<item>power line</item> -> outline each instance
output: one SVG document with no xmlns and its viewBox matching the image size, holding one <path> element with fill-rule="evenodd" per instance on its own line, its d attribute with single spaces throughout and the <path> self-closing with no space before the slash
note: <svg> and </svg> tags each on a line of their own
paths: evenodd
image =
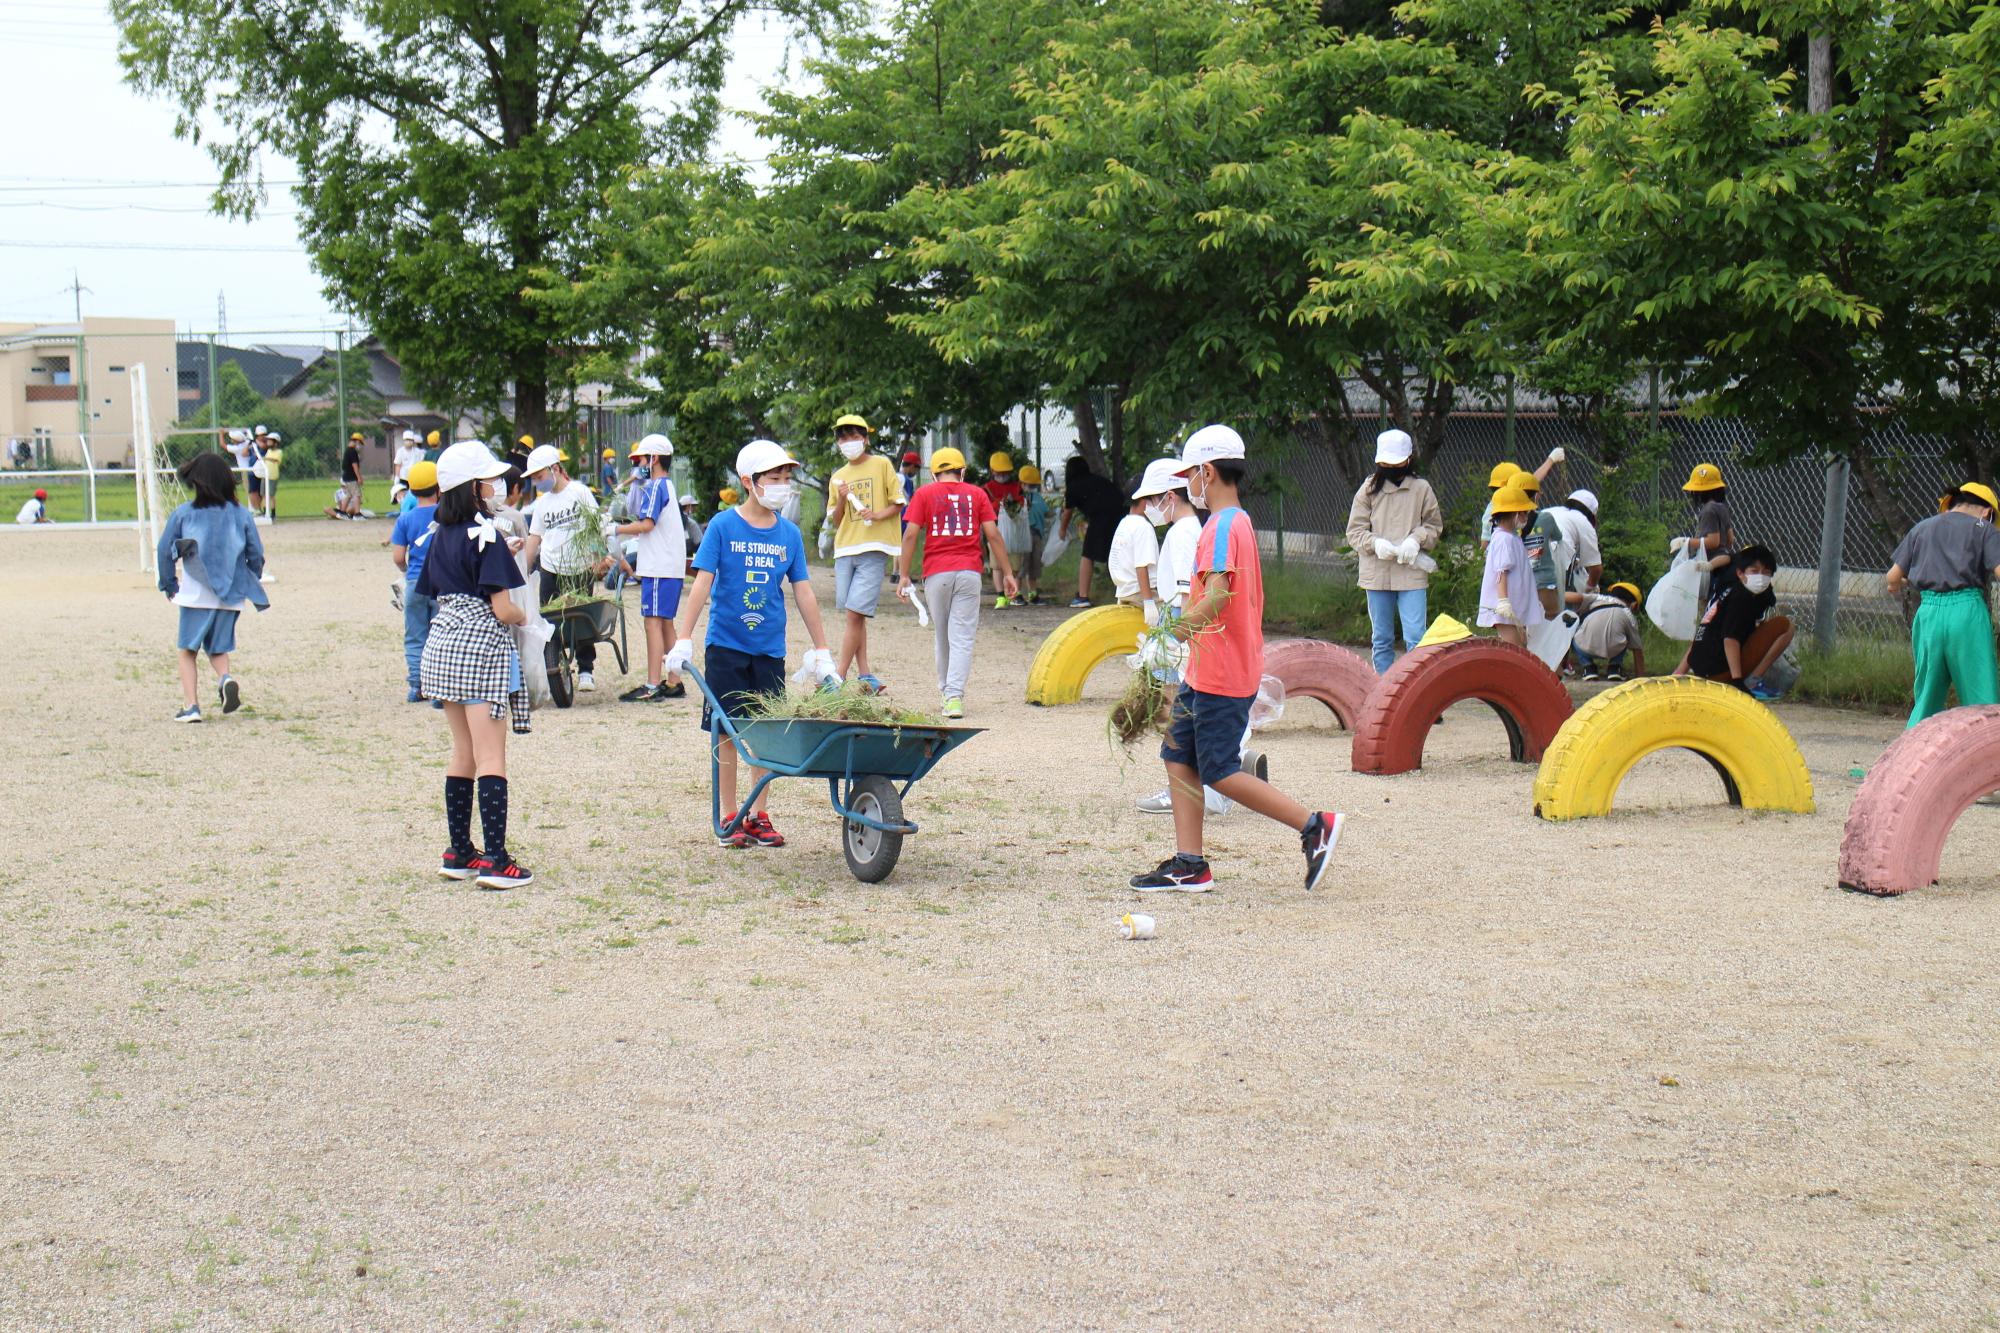
<svg viewBox="0 0 2000 1333">
<path fill-rule="evenodd" d="M 225 183 L 210 181 L 197 182 L 145 181 L 118 182 L 102 181 L 101 182 L 62 184 L 0 184 L 0 193 L 43 192 L 82 192 L 108 190 L 149 189 L 225 189 Z M 301 185 L 303 181 L 293 180 L 267 180 L 260 183 L 264 187 Z"/>
<path fill-rule="evenodd" d="M 73 241 L 36 241 L 0 239 L 0 248 L 40 249 L 53 250 L 79 249 L 117 251 L 256 253 L 287 254 L 304 254 L 300 246 L 264 246 L 229 244 L 173 244 Z"/>
<path fill-rule="evenodd" d="M 24 208 L 96 213 L 126 211 L 138 211 L 162 214 L 208 214 L 216 216 L 208 206 L 185 207 L 169 207 L 129 203 L 98 205 L 81 205 L 41 201 L 37 202 L 0 200 L 0 209 Z M 296 210 L 276 212 L 259 211 L 256 218 L 290 218 L 300 216 Z"/>
</svg>

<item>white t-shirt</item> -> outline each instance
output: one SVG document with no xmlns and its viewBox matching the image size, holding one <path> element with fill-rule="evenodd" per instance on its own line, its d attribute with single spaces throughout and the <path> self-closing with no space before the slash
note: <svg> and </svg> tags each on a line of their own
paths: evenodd
<svg viewBox="0 0 2000 1333">
<path fill-rule="evenodd" d="M 1160 552 L 1158 540 L 1150 521 L 1141 515 L 1127 514 L 1120 521 L 1114 533 L 1110 549 L 1108 563 L 1117 598 L 1123 601 L 1133 601 L 1139 597 L 1138 569 L 1157 566 Z"/>
<path fill-rule="evenodd" d="M 1587 567 L 1603 563 L 1596 528 L 1583 513 L 1565 506 L 1555 506 L 1548 511 L 1562 534 L 1561 548 L 1555 553 L 1560 578 L 1574 567 L 1574 579 L 1565 579 L 1565 586 L 1581 591 L 1587 579 Z"/>
<path fill-rule="evenodd" d="M 18 513 L 15 521 L 19 525 L 33 525 L 39 522 L 43 515 L 43 501 L 30 497 L 22 506 Z"/>
<path fill-rule="evenodd" d="M 178 591 L 172 600 L 176 606 L 197 609 L 220 609 L 240 612 L 245 605 L 242 601 L 226 604 L 221 602 L 217 593 L 205 580 L 205 571 L 197 558 L 181 560 Z"/>
<path fill-rule="evenodd" d="M 1196 514 L 1188 514 L 1172 523 L 1162 544 L 1155 575 L 1161 599 L 1176 609 L 1183 609 L 1190 587 L 1203 522 Z"/>
<path fill-rule="evenodd" d="M 637 537 L 636 571 L 642 577 L 685 578 L 687 556 L 686 532 L 681 520 L 677 495 L 670 477 L 650 478 L 639 491 L 632 508 L 634 519 L 653 519 L 653 528 Z"/>
<path fill-rule="evenodd" d="M 561 490 L 538 495 L 527 511 L 530 533 L 543 539 L 538 559 L 543 570 L 562 575 L 577 575 L 587 572 L 590 564 L 584 558 L 569 554 L 577 533 L 587 525 L 595 525 L 600 521 L 597 500 L 586 486 L 572 478 Z"/>
<path fill-rule="evenodd" d="M 424 450 L 419 446 L 405 442 L 396 451 L 393 462 L 393 476 L 398 479 L 406 478 L 408 467 L 423 459 Z"/>
</svg>

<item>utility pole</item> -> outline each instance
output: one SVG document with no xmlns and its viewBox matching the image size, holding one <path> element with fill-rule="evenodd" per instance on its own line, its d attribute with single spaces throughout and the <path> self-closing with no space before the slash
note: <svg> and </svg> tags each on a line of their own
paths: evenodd
<svg viewBox="0 0 2000 1333">
<path fill-rule="evenodd" d="M 1829 454 L 1826 467 L 1814 628 L 1814 646 L 1823 653 L 1831 652 L 1836 644 L 1850 461 L 1845 455 Z M 1833 52 L 1830 33 L 1816 33 L 1809 37 L 1808 113 L 1816 118 L 1828 115 L 1832 108 Z"/>
<path fill-rule="evenodd" d="M 336 331 L 336 411 L 339 424 L 335 446 L 337 452 L 345 448 L 349 431 L 345 380 L 346 330 Z"/>
<path fill-rule="evenodd" d="M 81 296 L 92 289 L 82 288 L 77 270 L 73 269 L 70 289 L 73 294 L 76 329 L 75 352 L 72 371 L 72 385 L 76 391 L 79 445 L 87 460 L 94 466 L 96 461 L 90 454 L 88 443 L 90 429 L 87 360 L 87 346 L 81 309 Z"/>
</svg>

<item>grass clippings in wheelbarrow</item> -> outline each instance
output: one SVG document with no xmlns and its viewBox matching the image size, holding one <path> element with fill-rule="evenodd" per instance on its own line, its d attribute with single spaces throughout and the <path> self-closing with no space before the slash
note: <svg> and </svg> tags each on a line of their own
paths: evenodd
<svg viewBox="0 0 2000 1333">
<path fill-rule="evenodd" d="M 607 603 L 613 600 L 609 595 L 579 590 L 564 591 L 541 605 L 541 610 L 545 616 L 551 613 L 556 613 L 592 604 Z"/>
<path fill-rule="evenodd" d="M 836 688 L 789 692 L 758 696 L 748 706 L 746 716 L 753 720 L 822 720 L 898 726 L 943 726 L 943 719 L 935 715 L 895 705 L 882 695 L 868 692 L 858 682 L 846 682 Z"/>
</svg>

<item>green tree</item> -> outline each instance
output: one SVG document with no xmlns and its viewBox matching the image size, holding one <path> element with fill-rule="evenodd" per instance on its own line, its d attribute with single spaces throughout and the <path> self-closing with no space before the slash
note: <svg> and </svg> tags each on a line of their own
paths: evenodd
<svg viewBox="0 0 2000 1333">
<path fill-rule="evenodd" d="M 589 227 L 603 194 L 632 166 L 697 157 L 711 138 L 728 34 L 752 0 L 486 0 L 113 0 L 127 76 L 141 90 L 177 103 L 181 136 L 206 143 L 222 174 L 217 209 L 248 216 L 261 198 L 261 153 L 275 150 L 298 164 L 301 234 L 331 298 L 359 314 L 402 357 L 416 389 L 436 401 L 495 405 L 511 384 L 521 428 L 545 435 L 551 388 L 568 373 L 574 339 L 552 306 L 528 300 L 523 289 L 575 277 L 595 254 L 601 234 Z M 816 25 L 835 17 L 841 0 L 761 0 L 754 8 Z"/>
<path fill-rule="evenodd" d="M 378 428 L 387 403 L 374 387 L 370 359 L 364 349 L 348 348 L 328 353 L 313 367 L 305 386 L 308 399 L 324 413 L 327 426 L 343 441 L 351 431 L 372 431 Z M 344 395 L 347 416 L 345 421 L 338 420 L 339 404 Z"/>
</svg>

